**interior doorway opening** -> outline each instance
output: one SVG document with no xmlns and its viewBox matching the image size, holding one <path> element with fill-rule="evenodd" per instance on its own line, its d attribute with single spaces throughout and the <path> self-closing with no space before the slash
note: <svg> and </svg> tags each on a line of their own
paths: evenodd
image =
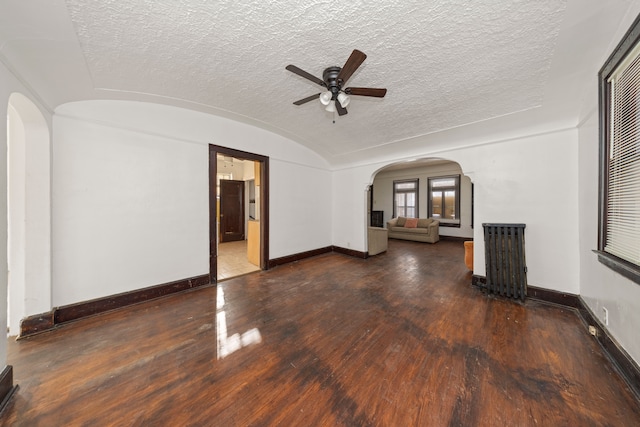
<svg viewBox="0 0 640 427">
<path fill-rule="evenodd" d="M 268 254 L 268 157 L 218 146 L 210 145 L 210 253 L 211 257 L 210 272 L 212 280 L 219 281 L 267 268 Z"/>
<path fill-rule="evenodd" d="M 387 165 L 374 173 L 371 179 L 371 184 L 366 190 L 366 200 L 367 226 L 385 228 L 390 220 L 401 216 L 415 218 L 431 218 L 439 221 L 438 233 L 440 237 L 464 240 L 473 240 L 474 214 L 473 186 L 469 176 L 465 175 L 460 164 L 451 160 L 439 158 L 426 158 Z"/>
</svg>

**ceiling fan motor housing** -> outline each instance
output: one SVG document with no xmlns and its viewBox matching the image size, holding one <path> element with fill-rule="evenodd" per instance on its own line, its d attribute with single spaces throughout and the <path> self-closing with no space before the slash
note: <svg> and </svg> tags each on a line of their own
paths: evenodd
<svg viewBox="0 0 640 427">
<path fill-rule="evenodd" d="M 333 96 L 332 99 L 336 99 L 337 96 L 341 89 L 341 83 L 343 82 L 338 81 L 338 76 L 342 68 L 334 65 L 333 67 L 329 67 L 324 70 L 323 75 L 323 79 L 326 85 L 328 90 L 332 92 Z"/>
</svg>

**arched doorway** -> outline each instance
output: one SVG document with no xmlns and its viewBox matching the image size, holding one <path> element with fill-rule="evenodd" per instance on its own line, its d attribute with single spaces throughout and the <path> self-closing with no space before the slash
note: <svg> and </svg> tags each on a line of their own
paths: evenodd
<svg viewBox="0 0 640 427">
<path fill-rule="evenodd" d="M 397 162 L 378 169 L 372 176 L 367 198 L 368 225 L 386 226 L 386 222 L 397 216 L 433 217 L 440 220 L 440 235 L 454 238 L 473 239 L 473 187 L 470 178 L 464 174 L 460 165 L 454 161 L 438 158 L 425 158 L 412 161 Z M 447 192 L 432 186 L 440 180 L 444 184 L 450 184 Z"/>
<path fill-rule="evenodd" d="M 32 101 L 22 94 L 14 93 L 9 97 L 7 119 L 7 176 L 8 236 L 7 252 L 8 270 L 8 327 L 10 335 L 20 335 L 20 320 L 30 315 L 46 312 L 51 309 L 51 202 L 50 179 L 51 173 L 50 134 L 48 125 L 42 114 Z"/>
</svg>

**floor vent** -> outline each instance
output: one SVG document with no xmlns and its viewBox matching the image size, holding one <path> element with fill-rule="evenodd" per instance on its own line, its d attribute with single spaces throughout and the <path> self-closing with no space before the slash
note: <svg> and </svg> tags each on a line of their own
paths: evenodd
<svg viewBox="0 0 640 427">
<path fill-rule="evenodd" d="M 525 255 L 525 245 L 524 234 L 525 224 L 491 224 L 483 223 L 484 231 L 486 273 L 486 290 L 490 293 L 498 294 L 505 297 L 524 300 L 527 294 L 527 287 Z"/>
</svg>

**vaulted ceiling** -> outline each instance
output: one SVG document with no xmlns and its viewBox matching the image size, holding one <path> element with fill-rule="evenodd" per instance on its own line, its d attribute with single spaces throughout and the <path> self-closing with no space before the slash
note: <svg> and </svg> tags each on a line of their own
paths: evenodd
<svg viewBox="0 0 640 427">
<path fill-rule="evenodd" d="M 65 0 L 0 1 L 0 60 L 40 97 L 41 102 L 51 110 L 66 102 L 91 99 L 129 99 L 165 103 L 240 120 L 286 136 L 314 150 L 332 163 L 373 153 L 377 147 L 393 145 L 452 129 L 515 115 L 532 121 L 557 120 L 575 123 L 589 85 L 595 85 L 596 65 L 610 47 L 611 37 L 629 7 L 629 0 L 498 0 L 475 2 L 464 0 L 299 1 L 175 0 L 99 1 Z M 320 78 L 326 66 L 342 66 L 354 48 L 369 56 L 351 78 L 346 86 L 388 88 L 386 98 L 352 97 L 348 115 L 334 118 L 317 100 L 297 107 L 292 102 L 319 92 L 319 86 L 284 69 L 291 63 Z"/>
</svg>

